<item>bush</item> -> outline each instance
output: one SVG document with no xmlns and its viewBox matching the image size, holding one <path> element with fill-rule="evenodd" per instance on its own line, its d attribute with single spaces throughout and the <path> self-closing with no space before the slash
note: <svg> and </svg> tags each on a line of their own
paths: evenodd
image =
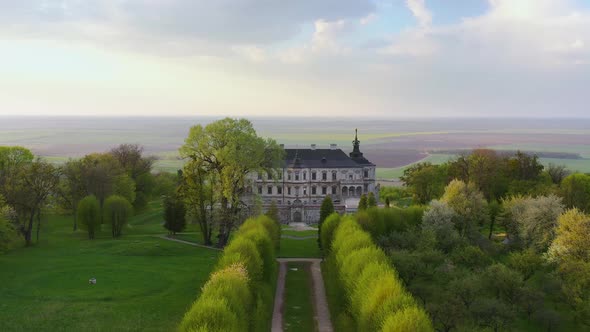
<svg viewBox="0 0 590 332">
<path fill-rule="evenodd" d="M 329 253 L 332 244 L 334 233 L 340 222 L 340 215 L 336 213 L 333 213 L 322 223 L 321 228 L 321 235 L 320 239 L 321 247 L 325 253 Z"/>
<path fill-rule="evenodd" d="M 433 331 L 433 327 L 429 317 L 423 310 L 417 307 L 409 307 L 403 309 L 387 318 L 382 329 L 383 332 L 404 332 L 409 331 L 420 332 Z"/>
<path fill-rule="evenodd" d="M 268 217 L 262 216 L 255 219 L 249 219 L 240 228 L 233 239 L 225 249 L 215 271 L 203 288 L 201 295 L 185 315 L 179 329 L 181 331 L 269 331 L 274 299 L 273 292 L 274 278 L 276 274 L 276 260 L 273 243 L 273 236 L 277 237 L 278 232 L 277 225 Z"/>
<path fill-rule="evenodd" d="M 356 220 L 350 217 L 345 217 L 336 228 L 330 254 L 326 261 L 325 266 L 330 266 L 333 271 L 339 278 L 339 283 L 329 280 L 330 286 L 337 285 L 342 288 L 340 292 L 345 294 L 346 304 L 341 305 L 341 309 L 345 310 L 347 314 L 339 314 L 336 320 L 336 325 L 341 324 L 340 320 L 346 320 L 350 325 L 350 320 L 354 321 L 358 331 L 374 331 L 387 328 L 387 331 L 433 331 L 432 325 L 428 317 L 412 297 L 404 288 L 402 283 L 382 250 L 376 247 L 368 233 L 364 231 Z M 379 221 L 373 223 L 372 216 L 378 219 L 382 216 L 379 211 L 374 212 L 360 213 L 366 225 L 378 225 Z M 408 320 L 410 316 L 420 320 L 413 322 Z M 411 212 L 411 215 L 421 216 L 421 213 Z M 330 243 L 328 238 L 324 243 Z"/>
<path fill-rule="evenodd" d="M 176 194 L 167 196 L 164 200 L 164 226 L 170 233 L 175 234 L 184 230 L 186 226 L 186 208 L 184 202 Z"/>
<path fill-rule="evenodd" d="M 99 231 L 101 226 L 101 222 L 100 205 L 98 199 L 94 195 L 90 195 L 85 197 L 79 202 L 77 210 L 77 217 L 80 227 L 88 232 L 89 239 L 95 239 L 95 233 Z"/>
<path fill-rule="evenodd" d="M 105 219 L 111 226 L 111 232 L 113 237 L 115 238 L 120 236 L 122 232 L 123 226 L 126 225 L 133 212 L 133 208 L 130 202 L 122 196 L 113 195 L 108 197 L 105 201 L 104 206 L 104 210 L 103 215 Z"/>
</svg>

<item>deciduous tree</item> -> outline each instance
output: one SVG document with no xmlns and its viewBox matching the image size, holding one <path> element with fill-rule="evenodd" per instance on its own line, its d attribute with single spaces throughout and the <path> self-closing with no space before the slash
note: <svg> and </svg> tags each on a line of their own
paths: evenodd
<svg viewBox="0 0 590 332">
<path fill-rule="evenodd" d="M 78 219 L 81 228 L 87 231 L 89 239 L 94 239 L 96 232 L 100 231 L 101 221 L 101 213 L 100 204 L 98 200 L 95 195 L 91 195 L 85 197 L 79 202 L 77 211 L 78 215 Z"/>
<path fill-rule="evenodd" d="M 122 232 L 123 227 L 127 224 L 133 213 L 133 208 L 130 202 L 124 197 L 116 195 L 110 195 L 105 201 L 103 211 L 104 220 L 110 224 L 111 228 L 111 233 L 114 238 L 120 237 Z"/>
<path fill-rule="evenodd" d="M 182 199 L 176 195 L 169 195 L 164 200 L 164 219 L 165 221 L 164 226 L 170 233 L 175 234 L 179 232 L 183 231 L 186 226 L 186 210 L 185 205 Z"/>
</svg>

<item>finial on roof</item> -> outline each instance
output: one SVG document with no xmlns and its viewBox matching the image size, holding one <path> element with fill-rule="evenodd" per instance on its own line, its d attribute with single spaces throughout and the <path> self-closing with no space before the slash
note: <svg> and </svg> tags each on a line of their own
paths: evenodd
<svg viewBox="0 0 590 332">
<path fill-rule="evenodd" d="M 355 129 L 355 138 L 353 142 L 353 152 L 361 153 L 360 152 L 360 141 L 358 139 L 358 129 Z"/>
</svg>

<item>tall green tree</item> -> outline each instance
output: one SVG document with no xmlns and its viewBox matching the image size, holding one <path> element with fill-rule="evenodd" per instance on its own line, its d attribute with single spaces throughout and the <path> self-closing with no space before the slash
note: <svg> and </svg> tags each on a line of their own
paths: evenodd
<svg viewBox="0 0 590 332">
<path fill-rule="evenodd" d="M 141 209 L 147 204 L 148 198 L 153 186 L 153 176 L 151 173 L 156 158 L 152 156 L 144 156 L 144 147 L 137 144 L 122 144 L 117 147 L 112 149 L 110 153 L 119 163 L 125 172 L 134 182 L 134 199 L 130 200 L 136 209 Z M 129 199 L 126 195 L 125 197 Z"/>
<path fill-rule="evenodd" d="M 183 200 L 176 195 L 169 195 L 164 200 L 164 219 L 165 221 L 164 226 L 171 234 L 175 234 L 184 230 L 186 226 L 186 209 Z"/>
<path fill-rule="evenodd" d="M 273 139 L 264 139 L 258 136 L 251 123 L 245 119 L 236 119 L 227 118 L 211 123 L 204 127 L 200 125 L 192 127 L 184 144 L 180 149 L 181 156 L 194 163 L 212 175 L 210 180 L 216 189 L 214 193 L 218 198 L 220 212 L 219 235 L 218 247 L 223 247 L 228 242 L 232 229 L 237 225 L 241 209 L 245 206 L 241 200 L 248 184 L 248 174 L 255 172 L 265 172 L 274 174 L 283 160 L 283 150 Z M 185 172 L 185 177 L 191 176 Z"/>
<path fill-rule="evenodd" d="M 367 209 L 368 205 L 368 203 L 367 196 L 364 194 L 362 194 L 360 198 L 357 210 L 359 211 L 363 211 Z"/>
<path fill-rule="evenodd" d="M 81 160 L 69 160 L 59 168 L 61 174 L 59 183 L 56 190 L 56 199 L 60 206 L 67 211 L 71 211 L 74 220 L 73 225 L 73 230 L 77 231 L 77 206 L 81 199 L 87 195 L 86 187 L 84 183 L 82 165 Z"/>
<path fill-rule="evenodd" d="M 215 192 L 216 174 L 212 172 L 208 172 L 203 165 L 203 162 L 198 160 L 189 160 L 185 165 L 183 169 L 181 182 L 179 188 L 179 198 L 182 198 L 188 215 L 198 223 L 204 244 L 208 246 L 212 245 L 212 233 L 215 222 L 214 217 L 215 216 L 214 209 L 218 202 L 219 194 Z M 176 195 L 174 192 L 169 195 Z"/>
<path fill-rule="evenodd" d="M 332 214 L 335 212 L 333 202 L 330 196 L 326 196 L 323 200 L 320 209 L 320 217 L 318 223 L 318 244 L 321 249 L 321 230 L 323 222 Z"/>
<path fill-rule="evenodd" d="M 377 207 L 377 204 L 376 198 L 373 192 L 371 192 L 368 194 L 367 201 L 367 208 Z"/>
<path fill-rule="evenodd" d="M 83 179 L 87 195 L 94 195 L 98 200 L 101 207 L 103 206 L 106 198 L 114 193 L 117 185 L 117 181 L 124 173 L 123 169 L 116 158 L 112 155 L 108 153 L 96 153 L 87 155 L 81 160 L 82 164 Z"/>
<path fill-rule="evenodd" d="M 577 173 L 568 176 L 562 181 L 560 189 L 560 195 L 563 197 L 564 203 L 568 208 L 577 208 L 586 212 L 590 212 L 590 175 Z"/>
<path fill-rule="evenodd" d="M 80 222 L 80 228 L 87 230 L 89 239 L 94 239 L 96 234 L 100 230 L 101 224 L 101 212 L 99 200 L 93 195 L 89 195 L 84 198 L 79 202 L 77 210 L 79 224 Z"/>
<path fill-rule="evenodd" d="M 453 180 L 448 184 L 440 201 L 446 204 L 453 209 L 456 214 L 454 221 L 457 229 L 462 237 L 466 237 L 476 230 L 478 225 L 483 225 L 489 218 L 488 213 L 487 202 L 482 194 L 474 184 L 467 184 L 459 180 Z"/>
<path fill-rule="evenodd" d="M 110 224 L 111 228 L 111 233 L 114 239 L 121 236 L 123 227 L 126 225 L 133 214 L 133 208 L 130 202 L 125 198 L 121 196 L 115 195 L 110 195 L 105 201 L 103 211 L 104 221 Z"/>
<path fill-rule="evenodd" d="M 433 165 L 430 163 L 417 163 L 405 169 L 403 174 L 400 179 L 412 194 L 416 203 L 421 204 L 427 204 L 433 199 L 438 198 L 443 192 L 446 181 L 447 173 L 445 166 L 439 165 Z"/>
</svg>

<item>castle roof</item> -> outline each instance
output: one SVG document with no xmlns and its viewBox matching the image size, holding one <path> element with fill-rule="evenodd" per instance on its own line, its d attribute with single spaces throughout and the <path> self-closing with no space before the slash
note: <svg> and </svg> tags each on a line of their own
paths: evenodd
<svg viewBox="0 0 590 332">
<path fill-rule="evenodd" d="M 364 166 L 375 166 L 363 157 L 361 158 L 352 158 L 340 149 L 315 149 L 307 148 L 305 149 L 285 149 L 286 154 L 285 159 L 286 167 L 293 168 L 356 168 Z"/>
</svg>

